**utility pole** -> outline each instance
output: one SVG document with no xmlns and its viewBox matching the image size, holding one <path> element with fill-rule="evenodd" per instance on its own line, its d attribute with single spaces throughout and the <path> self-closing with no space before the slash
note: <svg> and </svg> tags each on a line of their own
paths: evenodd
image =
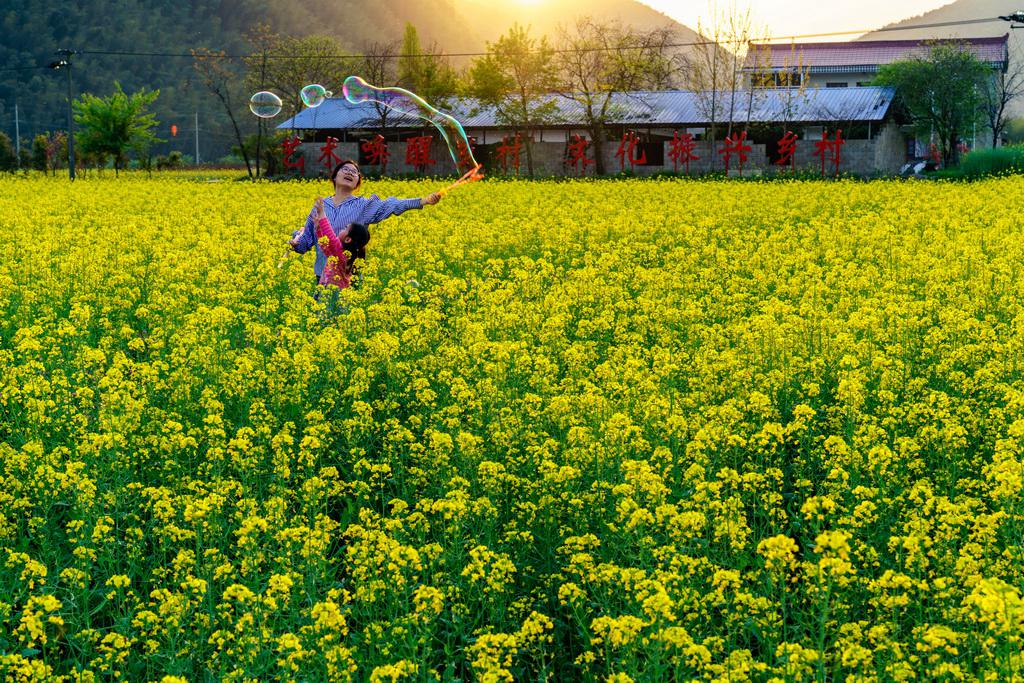
<svg viewBox="0 0 1024 683">
<path fill-rule="evenodd" d="M 71 56 L 76 52 L 69 49 L 61 49 L 56 52 L 62 59 L 49 65 L 50 68 L 56 70 L 64 69 L 67 76 L 67 103 L 68 137 L 69 177 L 71 181 L 75 180 L 74 134 L 72 100 L 73 102 L 71 71 Z"/>
<path fill-rule="evenodd" d="M 194 114 L 195 148 L 195 165 L 198 166 L 200 162 L 199 153 L 199 136 L 198 117 L 198 113 L 196 110 Z"/>
<path fill-rule="evenodd" d="M 20 125 L 18 104 L 16 100 L 14 108 L 15 130 L 15 143 L 17 163 L 17 167 L 19 171 L 21 170 Z"/>
</svg>

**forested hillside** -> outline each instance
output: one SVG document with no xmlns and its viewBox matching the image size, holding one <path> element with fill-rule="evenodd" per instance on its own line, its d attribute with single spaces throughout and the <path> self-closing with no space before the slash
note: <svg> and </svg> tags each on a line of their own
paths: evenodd
<svg viewBox="0 0 1024 683">
<path fill-rule="evenodd" d="M 156 151 L 178 150 L 193 153 L 193 123 L 195 112 L 199 117 L 201 157 L 211 159 L 226 153 L 233 141 L 220 104 L 200 86 L 187 56 L 192 48 L 205 47 L 243 54 L 250 48 L 246 36 L 253 27 L 263 23 L 279 34 L 302 35 L 321 33 L 336 37 L 345 53 L 357 53 L 371 41 L 399 41 L 406 21 L 416 25 L 424 45 L 435 44 L 445 52 L 478 51 L 516 21 L 533 26 L 536 33 L 554 33 L 558 24 L 568 24 L 583 15 L 617 19 L 644 28 L 668 24 L 677 28 L 681 40 L 692 39 L 693 32 L 634 0 L 553 0 L 533 6 L 510 2 L 498 5 L 477 0 L 457 3 L 452 0 L 391 0 L 385 3 L 306 0 L 83 0 L 73 3 L 41 3 L 30 0 L 3 0 L 0 4 L 0 131 L 14 136 L 14 103 L 19 104 L 22 139 L 31 139 L 36 133 L 66 128 L 65 81 L 63 74 L 47 68 L 61 48 L 89 51 L 160 53 L 156 56 L 83 54 L 74 57 L 74 91 L 109 95 L 116 79 L 129 92 L 145 87 L 162 91 L 155 107 L 161 124 L 160 135 L 170 141 Z M 170 140 L 170 124 L 178 126 L 178 138 Z"/>
</svg>

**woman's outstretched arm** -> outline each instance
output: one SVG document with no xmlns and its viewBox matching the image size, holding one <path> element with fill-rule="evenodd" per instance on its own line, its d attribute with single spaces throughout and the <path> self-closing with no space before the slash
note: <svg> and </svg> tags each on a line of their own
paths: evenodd
<svg viewBox="0 0 1024 683">
<path fill-rule="evenodd" d="M 373 195 L 367 199 L 361 215 L 361 222 L 368 224 L 378 223 L 393 215 L 399 215 L 410 209 L 420 209 L 427 205 L 436 204 L 440 199 L 438 192 L 422 198 L 402 199 L 392 197 L 382 200 L 377 195 Z"/>
</svg>

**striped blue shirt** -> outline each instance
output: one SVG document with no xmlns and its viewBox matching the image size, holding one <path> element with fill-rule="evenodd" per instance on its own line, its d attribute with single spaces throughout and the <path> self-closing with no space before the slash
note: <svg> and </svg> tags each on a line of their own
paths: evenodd
<svg viewBox="0 0 1024 683">
<path fill-rule="evenodd" d="M 420 198 L 402 199 L 392 197 L 382 200 L 375 194 L 368 198 L 351 196 L 336 207 L 332 196 L 324 199 L 324 212 L 335 232 L 342 230 L 350 223 L 362 223 L 368 226 L 379 222 L 393 215 L 398 215 L 410 209 L 422 208 Z M 326 258 L 317 242 L 315 221 L 316 211 L 315 206 L 310 213 L 303 228 L 293 233 L 293 239 L 297 238 L 293 250 L 300 254 L 308 252 L 311 248 L 316 248 L 316 258 L 314 264 L 314 272 L 319 279 L 326 264 Z"/>
</svg>

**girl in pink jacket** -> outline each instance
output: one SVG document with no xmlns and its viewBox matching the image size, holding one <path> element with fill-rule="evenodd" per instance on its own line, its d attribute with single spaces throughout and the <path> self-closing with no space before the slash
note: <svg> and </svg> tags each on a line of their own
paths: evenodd
<svg viewBox="0 0 1024 683">
<path fill-rule="evenodd" d="M 315 204 L 316 220 L 316 233 L 321 250 L 328 259 L 319 279 L 319 285 L 332 286 L 342 289 L 349 287 L 352 274 L 353 261 L 357 258 L 365 258 L 365 248 L 370 238 L 367 226 L 361 223 L 350 223 L 336 233 L 325 215 L 324 200 L 318 197 Z"/>
</svg>

